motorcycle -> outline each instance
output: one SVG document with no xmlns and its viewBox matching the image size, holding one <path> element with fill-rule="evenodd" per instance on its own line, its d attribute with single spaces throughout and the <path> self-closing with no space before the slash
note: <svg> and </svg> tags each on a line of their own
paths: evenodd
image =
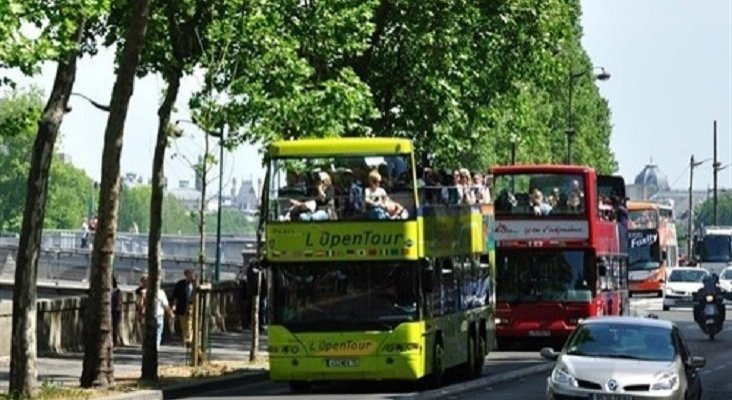
<svg viewBox="0 0 732 400">
<path fill-rule="evenodd" d="M 722 329 L 725 318 L 725 308 L 721 293 L 717 290 L 709 290 L 702 288 L 697 292 L 694 304 L 694 318 L 702 331 L 709 336 L 710 340 L 714 340 L 715 337 Z"/>
</svg>

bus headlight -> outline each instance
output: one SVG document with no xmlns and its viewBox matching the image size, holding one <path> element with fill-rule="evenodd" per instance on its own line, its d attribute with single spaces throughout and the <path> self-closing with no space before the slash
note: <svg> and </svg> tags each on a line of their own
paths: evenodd
<svg viewBox="0 0 732 400">
<path fill-rule="evenodd" d="M 417 343 L 390 343 L 383 346 L 383 351 L 390 353 L 396 352 L 397 353 L 409 352 L 416 351 L 420 349 L 420 345 Z"/>
<path fill-rule="evenodd" d="M 506 318 L 496 317 L 495 320 L 494 319 L 496 325 L 508 325 L 510 321 L 508 320 L 510 319 Z"/>
<path fill-rule="evenodd" d="M 274 354 L 292 354 L 294 355 L 299 353 L 301 349 L 299 345 L 290 344 L 288 345 L 279 345 L 281 346 L 272 345 L 268 346 L 268 352 Z"/>
</svg>

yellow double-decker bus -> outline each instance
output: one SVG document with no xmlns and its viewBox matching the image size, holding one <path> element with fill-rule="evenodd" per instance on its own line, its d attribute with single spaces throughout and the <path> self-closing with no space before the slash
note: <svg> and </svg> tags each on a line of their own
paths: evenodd
<svg viewBox="0 0 732 400">
<path fill-rule="evenodd" d="M 420 193 L 430 189 L 418 185 L 413 144 L 410 140 L 390 138 L 333 138 L 275 142 L 269 146 L 266 157 L 267 169 L 263 193 L 261 218 L 265 218 L 262 258 L 269 284 L 270 320 L 268 334 L 270 377 L 276 381 L 289 382 L 292 390 L 306 390 L 313 382 L 345 380 L 403 380 L 439 384 L 446 369 L 462 367 L 465 374 L 479 375 L 485 358 L 494 341 L 494 274 L 487 253 L 486 223 L 491 219 L 490 210 L 484 211 L 476 205 L 422 203 Z"/>
</svg>

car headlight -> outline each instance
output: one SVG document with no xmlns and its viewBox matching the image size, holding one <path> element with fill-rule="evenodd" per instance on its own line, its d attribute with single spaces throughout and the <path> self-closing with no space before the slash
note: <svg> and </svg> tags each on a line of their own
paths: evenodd
<svg viewBox="0 0 732 400">
<path fill-rule="evenodd" d="M 670 390 L 674 389 L 678 382 L 678 377 L 676 373 L 672 372 L 665 372 L 659 374 L 655 376 L 654 382 L 651 386 L 650 390 Z"/>
<path fill-rule="evenodd" d="M 667 287 L 665 287 L 665 293 L 670 295 L 673 294 L 673 290 L 671 288 Z"/>
<path fill-rule="evenodd" d="M 562 385 L 577 387 L 578 385 L 575 377 L 568 372 L 565 367 L 556 367 L 553 371 L 551 377 L 552 381 L 557 384 Z"/>
</svg>

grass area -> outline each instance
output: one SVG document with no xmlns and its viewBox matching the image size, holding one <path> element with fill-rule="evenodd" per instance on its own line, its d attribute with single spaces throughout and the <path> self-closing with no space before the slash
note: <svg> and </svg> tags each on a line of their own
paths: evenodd
<svg viewBox="0 0 732 400">
<path fill-rule="evenodd" d="M 246 371 L 259 371 L 267 369 L 268 363 L 266 358 L 261 358 L 254 362 L 244 361 L 215 361 L 196 367 L 181 365 L 161 365 L 158 370 L 159 380 L 154 382 L 144 382 L 139 380 L 139 374 L 115 374 L 115 386 L 108 390 L 79 388 L 77 383 L 65 382 L 43 381 L 35 396 L 17 398 L 5 393 L 0 393 L 0 400 L 83 400 L 92 399 L 145 389 L 160 389 L 185 382 L 192 384 L 216 377 L 219 377 L 234 373 Z"/>
</svg>

